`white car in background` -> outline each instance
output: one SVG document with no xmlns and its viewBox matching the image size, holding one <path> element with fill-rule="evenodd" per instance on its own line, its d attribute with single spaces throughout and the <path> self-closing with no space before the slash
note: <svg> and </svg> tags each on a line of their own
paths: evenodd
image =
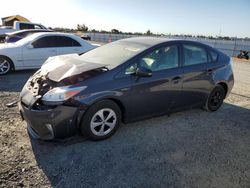
<svg viewBox="0 0 250 188">
<path fill-rule="evenodd" d="M 47 33 L 36 33 L 22 39 L 15 43 L 0 44 L 0 75 L 6 74 L 12 70 L 16 70 L 29 69 L 40 68 L 41 66 L 49 57 L 54 56 L 66 54 L 74 54 L 72 53 L 80 54 L 84 53 L 98 46 L 91 44 L 77 36 L 72 34 L 60 33 L 53 32 Z"/>
</svg>

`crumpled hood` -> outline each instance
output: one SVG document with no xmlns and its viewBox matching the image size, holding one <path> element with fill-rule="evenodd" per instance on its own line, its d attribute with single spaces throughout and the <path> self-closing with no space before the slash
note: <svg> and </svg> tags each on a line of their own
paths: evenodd
<svg viewBox="0 0 250 188">
<path fill-rule="evenodd" d="M 64 79 L 68 77 L 80 74 L 84 72 L 100 68 L 107 66 L 107 65 L 95 63 L 85 62 L 87 61 L 82 60 L 78 54 L 71 54 L 67 55 L 63 55 L 51 57 L 42 65 L 40 74 L 45 76 L 45 75 L 51 80 L 57 82 L 59 82 Z"/>
</svg>

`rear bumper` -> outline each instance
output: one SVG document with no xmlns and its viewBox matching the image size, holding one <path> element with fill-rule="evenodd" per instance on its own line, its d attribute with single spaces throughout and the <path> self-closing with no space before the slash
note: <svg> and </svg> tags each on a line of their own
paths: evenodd
<svg viewBox="0 0 250 188">
<path fill-rule="evenodd" d="M 233 88 L 234 84 L 234 80 L 231 80 L 228 85 L 228 89 L 227 94 L 225 98 L 227 98 L 231 92 Z"/>
<path fill-rule="evenodd" d="M 225 97 L 226 99 L 228 97 L 232 90 L 234 85 L 234 76 L 232 73 L 228 81 L 227 82 L 227 93 Z"/>
<path fill-rule="evenodd" d="M 21 102 L 18 104 L 21 115 L 28 125 L 28 130 L 31 136 L 35 138 L 39 138 L 45 140 L 49 140 L 58 138 L 59 139 L 65 138 L 74 135 L 77 131 L 77 120 L 78 108 L 76 107 L 72 107 L 61 105 L 56 107 L 52 109 L 44 110 L 35 110 L 31 108 L 30 108 Z"/>
</svg>

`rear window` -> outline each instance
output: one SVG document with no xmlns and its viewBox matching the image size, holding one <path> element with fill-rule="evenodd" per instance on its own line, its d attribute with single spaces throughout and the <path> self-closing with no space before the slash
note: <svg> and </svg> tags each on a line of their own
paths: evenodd
<svg viewBox="0 0 250 188">
<path fill-rule="evenodd" d="M 54 39 L 54 43 L 56 47 L 70 47 L 77 46 L 81 46 L 80 43 L 71 38 L 64 36 L 55 36 Z"/>
<path fill-rule="evenodd" d="M 20 23 L 20 30 L 29 29 L 34 29 L 34 25 L 30 24 L 22 23 Z"/>
</svg>

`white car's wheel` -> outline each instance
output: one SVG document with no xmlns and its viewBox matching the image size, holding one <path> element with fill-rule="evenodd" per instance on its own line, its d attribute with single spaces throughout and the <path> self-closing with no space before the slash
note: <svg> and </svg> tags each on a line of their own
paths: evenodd
<svg viewBox="0 0 250 188">
<path fill-rule="evenodd" d="M 12 62 L 8 59 L 5 57 L 0 57 L 0 75 L 4 75 L 10 72 L 12 67 Z"/>
</svg>

